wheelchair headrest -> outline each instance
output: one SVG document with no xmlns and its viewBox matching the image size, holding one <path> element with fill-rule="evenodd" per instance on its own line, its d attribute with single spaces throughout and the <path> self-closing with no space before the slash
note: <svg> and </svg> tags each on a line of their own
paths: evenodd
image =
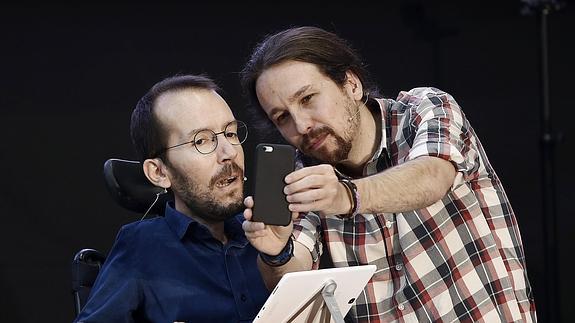
<svg viewBox="0 0 575 323">
<path fill-rule="evenodd" d="M 158 200 L 150 211 L 149 214 L 158 214 L 162 215 L 167 201 L 173 199 L 171 192 L 163 195 L 164 189 L 151 184 L 144 173 L 140 162 L 120 159 L 108 159 L 104 165 L 104 175 L 106 186 L 113 198 L 118 204 L 126 209 L 142 214 L 147 211 L 159 194 Z"/>
</svg>

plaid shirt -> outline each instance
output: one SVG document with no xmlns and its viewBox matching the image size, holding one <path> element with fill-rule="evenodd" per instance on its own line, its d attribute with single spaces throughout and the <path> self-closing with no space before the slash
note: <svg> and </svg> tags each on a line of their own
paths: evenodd
<svg viewBox="0 0 575 323">
<path fill-rule="evenodd" d="M 341 220 L 334 216 L 321 218 L 314 213 L 303 214 L 296 222 L 293 235 L 311 251 L 316 269 L 323 246 L 327 246 L 334 266 L 339 267 L 373 264 L 378 268 L 348 316 L 359 322 L 433 322 L 474 321 L 499 322 L 536 321 L 535 305 L 526 272 L 526 264 L 518 225 L 513 211 L 499 179 L 491 166 L 473 129 L 452 96 L 435 88 L 415 88 L 408 92 L 401 92 L 396 100 L 377 99 L 382 119 L 382 138 L 378 151 L 364 167 L 363 174 L 367 176 L 383 171 L 387 165 L 399 165 L 420 156 L 435 156 L 449 161 L 459 170 L 450 191 L 440 200 L 426 208 L 400 213 L 360 214 L 351 219 Z"/>
</svg>

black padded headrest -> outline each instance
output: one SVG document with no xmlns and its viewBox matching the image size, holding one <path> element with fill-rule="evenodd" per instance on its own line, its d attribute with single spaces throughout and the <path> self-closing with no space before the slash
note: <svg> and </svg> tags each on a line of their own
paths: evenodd
<svg viewBox="0 0 575 323">
<path fill-rule="evenodd" d="M 162 215 L 167 201 L 173 199 L 171 192 L 163 194 L 164 189 L 151 184 L 144 173 L 140 162 L 136 161 L 117 159 L 108 159 L 104 165 L 104 175 L 106 186 L 113 198 L 118 204 L 126 209 L 142 214 L 147 211 L 159 194 L 158 200 L 150 211 L 149 214 L 158 214 Z"/>
</svg>

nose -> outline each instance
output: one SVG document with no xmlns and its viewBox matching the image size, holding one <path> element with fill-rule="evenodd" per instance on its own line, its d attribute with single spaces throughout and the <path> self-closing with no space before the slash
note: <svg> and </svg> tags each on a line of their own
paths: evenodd
<svg viewBox="0 0 575 323">
<path fill-rule="evenodd" d="M 218 138 L 218 145 L 217 150 L 218 158 L 218 162 L 222 163 L 235 159 L 238 153 L 238 146 L 240 150 L 241 149 L 241 145 L 232 145 L 224 136 Z"/>
<path fill-rule="evenodd" d="M 293 121 L 297 132 L 302 135 L 307 134 L 312 128 L 313 130 L 313 121 L 311 117 L 308 113 L 299 111 L 301 112 L 295 113 L 297 114 L 292 114 Z"/>
</svg>

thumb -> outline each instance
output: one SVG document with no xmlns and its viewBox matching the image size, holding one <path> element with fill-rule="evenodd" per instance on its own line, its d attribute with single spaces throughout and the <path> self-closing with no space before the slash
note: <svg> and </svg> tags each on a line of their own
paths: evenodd
<svg viewBox="0 0 575 323">
<path fill-rule="evenodd" d="M 306 214 L 303 212 L 299 213 L 301 212 L 291 212 L 292 221 L 293 221 L 299 218 L 301 214 L 302 216 Z"/>
</svg>

